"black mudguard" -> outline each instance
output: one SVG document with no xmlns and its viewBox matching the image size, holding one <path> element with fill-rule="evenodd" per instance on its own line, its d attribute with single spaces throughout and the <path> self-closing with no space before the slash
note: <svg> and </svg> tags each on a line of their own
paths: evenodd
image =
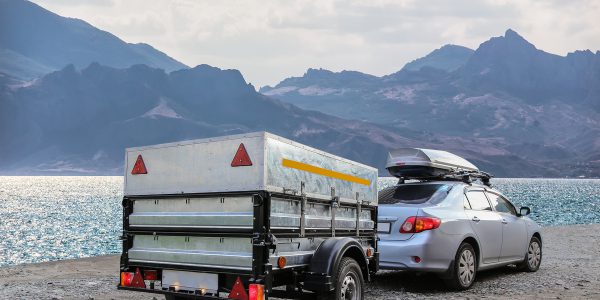
<svg viewBox="0 0 600 300">
<path fill-rule="evenodd" d="M 335 287 L 335 275 L 342 258 L 349 257 L 355 259 L 361 268 L 365 281 L 370 281 L 370 276 L 368 260 L 360 244 L 355 239 L 347 237 L 341 237 L 337 238 L 330 238 L 324 241 L 315 252 L 311 260 L 309 271 L 305 274 L 304 285 L 304 290 L 317 291 L 332 291 Z"/>
</svg>

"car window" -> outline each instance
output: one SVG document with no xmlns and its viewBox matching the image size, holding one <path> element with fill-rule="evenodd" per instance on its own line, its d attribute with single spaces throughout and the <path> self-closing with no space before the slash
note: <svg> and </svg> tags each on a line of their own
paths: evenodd
<svg viewBox="0 0 600 300">
<path fill-rule="evenodd" d="M 380 204 L 396 204 L 400 203 L 411 204 L 421 204 L 426 202 L 433 203 L 440 203 L 447 195 L 452 186 L 445 184 L 408 184 L 406 185 L 400 185 L 384 189 L 379 193 L 378 202 Z"/>
<path fill-rule="evenodd" d="M 487 210 L 491 211 L 492 209 L 483 191 L 468 191 L 467 194 L 467 198 L 470 204 L 472 210 Z"/>
<path fill-rule="evenodd" d="M 513 205 L 500 195 L 490 192 L 486 192 L 491 203 L 497 212 L 506 213 L 508 213 L 516 216 L 517 215 L 516 210 Z"/>
</svg>

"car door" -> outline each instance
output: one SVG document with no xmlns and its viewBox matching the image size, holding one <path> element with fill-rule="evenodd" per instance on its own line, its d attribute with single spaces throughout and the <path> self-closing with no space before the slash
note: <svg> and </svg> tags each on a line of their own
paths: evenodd
<svg viewBox="0 0 600 300">
<path fill-rule="evenodd" d="M 514 206 L 505 198 L 499 194 L 489 191 L 485 191 L 488 197 L 492 206 L 501 218 L 502 226 L 502 243 L 500 261 L 505 261 L 523 259 L 528 244 L 526 223 L 521 217 L 517 216 L 517 212 Z"/>
<path fill-rule="evenodd" d="M 466 192 L 466 196 L 469 206 L 465 208 L 465 212 L 472 227 L 480 242 L 481 256 L 482 263 L 491 263 L 498 262 L 501 253 L 502 237 L 502 224 L 499 215 L 493 211 L 483 189 L 471 189 Z"/>
</svg>

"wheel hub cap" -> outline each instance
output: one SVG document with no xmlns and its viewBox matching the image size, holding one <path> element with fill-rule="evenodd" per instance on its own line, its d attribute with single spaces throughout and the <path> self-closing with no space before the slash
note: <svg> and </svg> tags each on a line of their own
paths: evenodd
<svg viewBox="0 0 600 300">
<path fill-rule="evenodd" d="M 533 242 L 529 244 L 528 253 L 528 263 L 530 268 L 534 269 L 538 267 L 540 263 L 541 259 L 541 249 L 538 243 L 537 242 Z"/>
<path fill-rule="evenodd" d="M 353 300 L 357 299 L 357 287 L 355 279 L 350 275 L 347 275 L 344 279 L 342 283 L 341 290 L 341 298 L 344 299 L 349 300 Z"/>
<path fill-rule="evenodd" d="M 459 278 L 462 284 L 466 286 L 470 284 L 474 278 L 475 268 L 475 259 L 473 253 L 469 250 L 464 250 L 461 254 L 459 260 Z"/>
</svg>

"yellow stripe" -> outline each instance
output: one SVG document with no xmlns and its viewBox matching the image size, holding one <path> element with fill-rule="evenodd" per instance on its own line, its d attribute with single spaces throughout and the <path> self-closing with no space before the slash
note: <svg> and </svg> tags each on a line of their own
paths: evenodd
<svg viewBox="0 0 600 300">
<path fill-rule="evenodd" d="M 300 170 L 316 174 L 338 179 L 352 182 L 368 186 L 370 186 L 371 181 L 370 180 L 354 176 L 338 172 L 326 169 L 303 163 L 286 159 L 282 159 L 282 166 L 286 167 Z"/>
</svg>

